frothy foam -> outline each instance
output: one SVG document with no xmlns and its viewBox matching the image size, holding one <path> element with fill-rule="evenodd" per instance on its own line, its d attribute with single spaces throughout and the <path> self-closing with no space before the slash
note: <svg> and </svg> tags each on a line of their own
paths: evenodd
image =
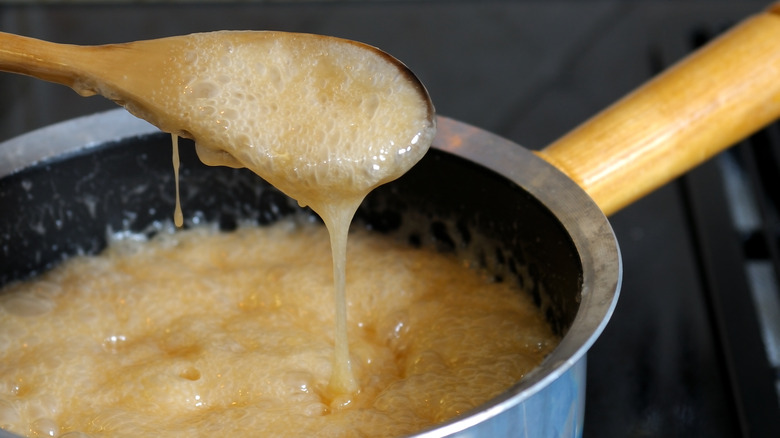
<svg viewBox="0 0 780 438">
<path fill-rule="evenodd" d="M 316 35 L 263 32 L 219 32 L 193 35 L 189 45 L 170 62 L 180 67 L 178 100 L 168 103 L 179 119 L 187 122 L 174 130 L 196 139 L 199 154 L 205 163 L 249 168 L 303 205 L 312 205 L 316 210 L 343 197 L 362 197 L 376 186 L 399 177 L 420 159 L 427 150 L 435 132 L 430 104 L 422 87 L 410 73 L 383 53 L 359 44 Z"/>
<path fill-rule="evenodd" d="M 354 373 L 361 390 L 346 409 L 332 409 L 329 391 L 335 311 L 329 292 L 332 286 L 327 235 L 322 226 L 283 222 L 267 228 L 241 228 L 227 235 L 203 229 L 159 235 L 149 243 L 131 239 L 115 242 L 100 256 L 75 258 L 38 279 L 6 288 L 0 298 L 0 426 L 28 436 L 109 436 L 255 435 L 260 436 L 356 436 L 390 437 L 411 433 L 477 406 L 523 378 L 558 342 L 529 296 L 508 283 L 496 283 L 451 256 L 400 245 L 390 239 L 358 230 L 350 235 L 349 336 Z"/>
</svg>

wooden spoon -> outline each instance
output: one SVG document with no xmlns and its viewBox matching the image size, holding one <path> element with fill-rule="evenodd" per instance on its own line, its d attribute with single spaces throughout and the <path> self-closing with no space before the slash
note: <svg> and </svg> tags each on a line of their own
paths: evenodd
<svg viewBox="0 0 780 438">
<path fill-rule="evenodd" d="M 83 96 L 100 94 L 164 131 L 195 140 L 202 160 L 207 164 L 249 168 L 300 202 L 311 205 L 306 193 L 295 193 L 287 180 L 304 178 L 300 172 L 309 172 L 306 178 L 322 183 L 323 162 L 359 162 L 360 182 L 345 184 L 334 176 L 329 178 L 335 184 L 363 191 L 400 176 L 386 163 L 403 161 L 407 169 L 423 155 L 435 131 L 434 108 L 424 87 L 409 69 L 396 59 L 374 47 L 353 41 L 320 35 L 263 31 L 221 31 L 102 46 L 64 45 L 0 32 L 0 70 L 23 74 L 68 86 Z M 379 132 L 367 126 L 409 126 L 407 132 Z M 319 147 L 337 143 L 338 148 Z M 292 169 L 281 175 L 281 168 Z"/>
<path fill-rule="evenodd" d="M 222 31 L 108 45 L 86 46 L 61 44 L 0 32 L 0 70 L 27 75 L 70 87 L 83 96 L 99 94 L 125 107 L 136 116 L 143 118 L 167 132 L 172 132 L 170 125 L 182 122 L 166 104 L 167 97 L 181 92 L 191 77 L 183 77 L 181 66 L 207 51 L 224 56 L 207 60 L 212 63 L 231 62 L 227 58 L 236 46 L 256 46 L 258 51 L 267 50 L 269 45 L 284 46 L 289 50 L 309 44 L 318 44 L 331 50 L 334 56 L 329 57 L 337 66 L 340 61 L 337 49 L 347 47 L 356 47 L 397 67 L 399 73 L 415 88 L 419 90 L 421 97 L 427 101 L 430 118 L 434 116 L 433 106 L 424 87 L 409 69 L 398 60 L 374 47 L 354 41 L 321 35 L 265 31 Z M 171 120 L 163 121 L 156 114 L 163 114 Z M 341 65 L 349 70 L 350 65 Z"/>
</svg>

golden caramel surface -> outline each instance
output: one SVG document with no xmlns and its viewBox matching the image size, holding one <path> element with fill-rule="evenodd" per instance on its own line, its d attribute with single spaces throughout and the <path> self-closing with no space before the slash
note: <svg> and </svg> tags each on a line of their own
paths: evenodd
<svg viewBox="0 0 780 438">
<path fill-rule="evenodd" d="M 397 436 L 413 432 L 466 411 L 505 390 L 538 364 L 558 342 L 527 295 L 506 283 L 496 283 L 452 257 L 395 243 L 387 237 L 356 230 L 350 234 L 347 297 L 351 365 L 361 391 L 345 406 L 333 408 L 327 389 L 333 365 L 333 336 L 332 265 L 325 227 L 288 221 L 268 227 L 242 228 L 227 234 L 200 229 L 161 235 L 146 243 L 131 239 L 118 240 L 101 256 L 75 258 L 35 280 L 10 286 L 0 296 L 0 427 L 31 436 L 59 436 L 68 432 L 79 432 L 68 437 L 225 435 L 230 436 Z"/>
</svg>

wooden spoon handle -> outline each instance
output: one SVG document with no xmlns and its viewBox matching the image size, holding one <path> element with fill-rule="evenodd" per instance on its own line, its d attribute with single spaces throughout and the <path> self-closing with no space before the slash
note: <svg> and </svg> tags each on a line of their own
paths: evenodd
<svg viewBox="0 0 780 438">
<path fill-rule="evenodd" d="M 82 77 L 79 67 L 84 61 L 83 57 L 90 47 L 53 43 L 37 39 L 0 32 L 0 70 L 9 72 L 22 74 L 65 85 L 73 88 L 75 83 Z"/>
<path fill-rule="evenodd" d="M 537 154 L 557 167 L 585 189 L 608 216 L 765 126 L 780 117 L 780 3 L 776 3 L 763 13 L 750 18 L 594 117 Z"/>
</svg>

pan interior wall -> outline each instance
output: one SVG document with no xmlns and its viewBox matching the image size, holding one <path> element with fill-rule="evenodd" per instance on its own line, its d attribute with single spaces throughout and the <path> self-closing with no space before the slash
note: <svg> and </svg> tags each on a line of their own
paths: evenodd
<svg viewBox="0 0 780 438">
<path fill-rule="evenodd" d="M 432 151 L 407 175 L 374 191 L 357 212 L 356 224 L 384 233 L 394 233 L 415 246 L 429 246 L 445 252 L 453 252 L 471 264 L 489 270 L 497 281 L 514 281 L 531 294 L 558 335 L 564 334 L 575 317 L 582 270 L 576 250 L 562 226 L 545 207 L 513 183 L 490 171 L 460 158 L 437 150 Z M 115 142 L 36 165 L 0 179 L 0 210 L 15 213 L 4 216 L 0 222 L 0 255 L 4 261 L 0 269 L 0 286 L 42 272 L 74 254 L 98 254 L 106 245 L 109 234 L 124 231 L 151 235 L 171 225 L 174 202 L 174 188 L 169 135 L 156 134 Z M 242 223 L 265 225 L 294 214 L 314 215 L 247 170 L 205 166 L 199 162 L 190 141 L 181 141 L 181 194 L 186 226 L 214 223 L 229 232 Z"/>
</svg>

